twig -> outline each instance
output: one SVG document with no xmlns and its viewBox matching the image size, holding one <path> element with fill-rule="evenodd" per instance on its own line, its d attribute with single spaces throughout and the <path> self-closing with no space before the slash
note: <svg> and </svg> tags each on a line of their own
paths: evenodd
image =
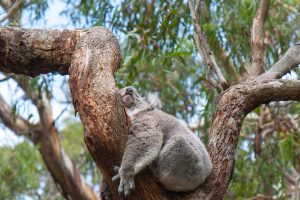
<svg viewBox="0 0 300 200">
<path fill-rule="evenodd" d="M 232 58 L 228 57 L 227 53 L 226 52 L 222 46 L 218 43 L 216 48 L 218 48 L 220 50 L 219 57 L 217 56 L 223 64 L 222 66 L 226 73 L 232 75 L 234 79 L 234 82 L 235 84 L 240 82 L 241 80 L 241 76 L 237 72 L 234 65 Z"/>
<path fill-rule="evenodd" d="M 270 1 L 268 0 L 261 0 L 259 4 L 259 7 L 257 11 L 256 15 L 253 20 L 251 36 L 252 54 L 252 69 L 250 74 L 250 78 L 253 78 L 263 73 L 264 69 L 263 67 L 264 65 L 265 45 L 263 40 L 264 34 L 263 30 L 264 24 L 268 15 L 269 5 Z"/>
<path fill-rule="evenodd" d="M 7 76 L 0 80 L 0 82 L 3 82 L 8 80 L 14 76 L 12 75 L 8 75 L 10 76 Z"/>
<path fill-rule="evenodd" d="M 62 115 L 67 109 L 67 107 L 65 107 L 57 117 L 53 120 L 52 125 L 55 126 L 55 123 Z"/>
<path fill-rule="evenodd" d="M 287 73 L 291 71 L 292 69 L 293 68 L 299 64 L 300 64 L 300 42 L 299 42 L 294 45 L 295 46 L 290 47 L 284 55 L 271 67 L 268 71 L 261 75 L 255 79 L 259 81 L 264 80 L 278 79 L 285 75 Z"/>
<path fill-rule="evenodd" d="M 193 22 L 194 28 L 195 34 L 194 32 L 194 37 L 197 49 L 201 56 L 203 60 L 207 65 L 209 70 L 212 70 L 216 76 L 218 85 L 221 90 L 222 91 L 228 88 L 229 86 L 222 73 L 216 62 L 212 52 L 206 39 L 201 27 L 200 18 L 198 13 L 200 12 L 200 0 L 196 0 L 194 3 L 193 0 L 189 0 L 189 6 L 191 11 L 191 15 Z M 216 84 L 215 83 L 211 83 L 213 86 L 217 88 Z M 213 79 L 208 79 L 209 82 Z"/>
</svg>

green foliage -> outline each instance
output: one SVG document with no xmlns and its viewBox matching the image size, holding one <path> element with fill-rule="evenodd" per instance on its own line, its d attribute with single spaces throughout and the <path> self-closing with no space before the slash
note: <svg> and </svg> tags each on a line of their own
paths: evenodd
<svg viewBox="0 0 300 200">
<path fill-rule="evenodd" d="M 38 151 L 28 142 L 25 141 L 13 147 L 0 147 L 1 154 L 0 155 L 0 193 L 0 199 L 23 199 L 25 195 L 35 196 L 36 192 L 40 187 L 40 179 L 43 175 L 44 167 L 42 163 L 41 158 Z"/>
<path fill-rule="evenodd" d="M 281 140 L 279 140 L 279 144 L 278 142 L 281 158 L 283 159 L 284 163 L 288 163 L 291 159 L 292 157 L 293 159 L 292 153 L 293 155 L 293 149 L 294 141 L 292 135 L 289 135 L 289 136 Z"/>
<path fill-rule="evenodd" d="M 86 145 L 84 144 L 83 135 L 83 128 L 81 122 L 68 119 L 65 122 L 66 125 L 62 131 L 60 132 L 61 144 L 64 149 L 74 162 L 76 165 L 80 170 L 85 179 L 90 181 L 90 185 L 96 189 L 97 190 L 98 190 L 99 184 L 100 179 L 101 181 L 101 176 L 97 167 L 93 159 L 86 148 Z"/>
<path fill-rule="evenodd" d="M 48 9 L 48 1 L 42 0 L 25 0 L 23 3 L 22 9 L 26 9 L 29 13 L 31 21 L 31 23 L 38 20 L 43 18 L 46 10 Z"/>
</svg>

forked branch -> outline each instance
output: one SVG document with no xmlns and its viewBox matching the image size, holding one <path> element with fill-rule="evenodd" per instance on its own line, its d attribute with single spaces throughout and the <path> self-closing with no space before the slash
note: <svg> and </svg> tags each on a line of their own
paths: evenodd
<svg viewBox="0 0 300 200">
<path fill-rule="evenodd" d="M 202 30 L 201 26 L 201 22 L 199 14 L 200 10 L 200 0 L 196 0 L 195 3 L 193 0 L 189 0 L 189 5 L 193 22 L 195 34 L 194 32 L 194 38 L 198 52 L 199 52 L 203 60 L 206 64 L 208 67 L 208 72 L 213 71 L 215 76 L 216 76 L 216 81 L 213 81 L 213 77 L 214 78 L 212 74 L 207 75 L 211 77 L 207 79 L 215 88 L 222 91 L 228 88 L 229 86 L 220 69 L 218 65 L 217 64 L 212 51 Z"/>
<path fill-rule="evenodd" d="M 294 45 L 295 46 L 290 47 L 284 55 L 267 71 L 263 74 L 257 77 L 256 80 L 265 80 L 278 79 L 280 78 L 289 72 L 295 67 L 300 64 L 300 44 L 299 42 Z"/>
<path fill-rule="evenodd" d="M 22 4 L 23 0 L 17 0 L 6 12 L 5 17 L 4 15 L 1 19 L 0 17 L 0 23 L 6 20 L 7 19 L 11 18 L 11 16 L 12 16 L 18 11 Z"/>
</svg>

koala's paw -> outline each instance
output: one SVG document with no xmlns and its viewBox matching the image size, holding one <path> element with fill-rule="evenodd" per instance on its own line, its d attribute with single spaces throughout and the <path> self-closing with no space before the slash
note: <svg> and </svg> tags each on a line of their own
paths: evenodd
<svg viewBox="0 0 300 200">
<path fill-rule="evenodd" d="M 115 173 L 118 173 L 116 175 L 112 177 L 112 181 L 116 181 L 116 180 L 120 179 L 120 167 L 118 166 L 114 166 L 113 170 L 114 170 Z"/>
<path fill-rule="evenodd" d="M 131 191 L 133 191 L 135 189 L 134 176 L 130 176 L 125 178 L 125 177 L 120 174 L 120 167 L 117 166 L 113 169 L 118 173 L 111 179 L 114 181 L 120 179 L 120 183 L 118 188 L 118 192 L 120 196 L 124 196 L 127 197 Z"/>
</svg>

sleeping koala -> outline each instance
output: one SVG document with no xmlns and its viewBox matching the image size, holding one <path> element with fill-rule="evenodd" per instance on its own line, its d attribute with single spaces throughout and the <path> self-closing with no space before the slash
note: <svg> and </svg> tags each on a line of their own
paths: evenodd
<svg viewBox="0 0 300 200">
<path fill-rule="evenodd" d="M 120 94 L 128 115 L 131 121 L 127 143 L 120 167 L 114 167 L 118 174 L 111 179 L 114 181 L 120 178 L 120 182 L 118 190 L 119 194 L 127 196 L 135 187 L 134 180 L 135 175 L 148 166 L 153 173 L 168 191 L 185 192 L 193 190 L 203 183 L 210 174 L 212 169 L 212 164 L 207 151 L 204 145 L 197 136 L 196 136 L 188 129 L 187 125 L 173 116 L 166 113 L 160 110 L 161 104 L 159 99 L 153 95 L 149 95 L 145 98 L 141 97 L 134 87 L 130 86 L 121 89 L 117 92 Z"/>
</svg>

